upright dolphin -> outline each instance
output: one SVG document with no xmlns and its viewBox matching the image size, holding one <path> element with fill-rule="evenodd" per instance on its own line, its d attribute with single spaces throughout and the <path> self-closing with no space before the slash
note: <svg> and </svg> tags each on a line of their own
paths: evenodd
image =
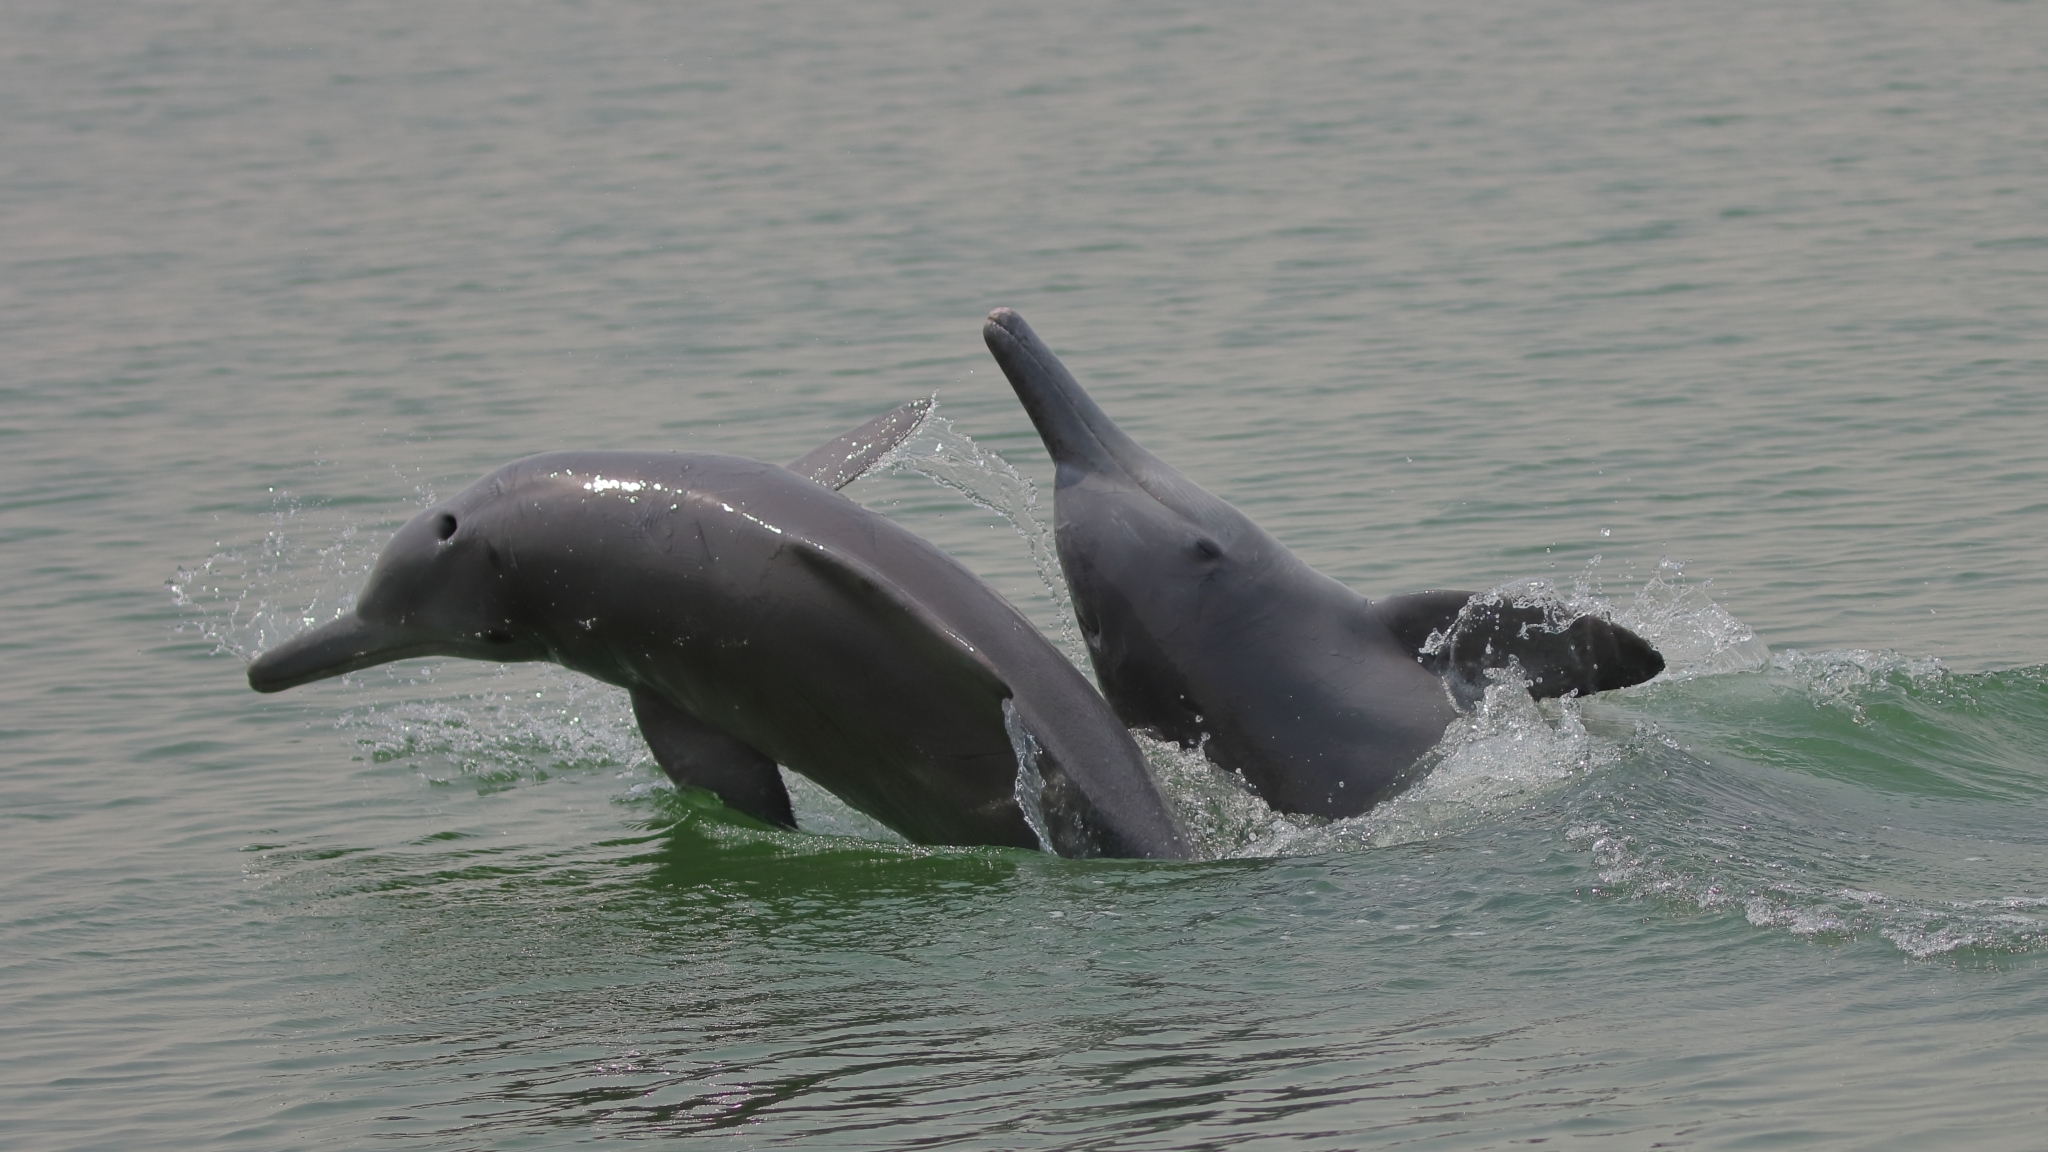
<svg viewBox="0 0 2048 1152">
<path fill-rule="evenodd" d="M 1485 671 L 1516 665 L 1539 698 L 1638 684 L 1663 670 L 1662 656 L 1632 632 L 1593 616 L 1556 620 L 1544 608 L 1453 592 L 1424 592 L 1372 602 L 1308 566 L 1245 516 L 1136 444 L 1102 412 L 1016 311 L 997 309 L 985 323 L 984 337 L 1056 462 L 1055 539 L 1078 621 L 1104 694 L 1127 725 L 1205 752 L 1216 765 L 1236 771 L 1276 810 L 1336 818 L 1356 815 L 1401 787 L 1417 759 L 1440 739 L 1461 705 L 1484 691 Z"/>
<path fill-rule="evenodd" d="M 656 760 L 677 783 L 711 789 L 729 805 L 771 824 L 795 826 L 779 762 L 917 843 L 1040 847 L 1039 817 L 1047 848 L 1069 856 L 1186 857 L 1188 849 L 1129 734 L 1083 676 L 992 588 L 921 537 L 833 491 L 880 457 L 914 425 L 924 408 L 908 405 L 806 455 L 801 473 L 755 460 L 699 453 L 560 452 L 512 462 L 404 524 L 378 559 L 354 610 L 261 654 L 247 669 L 251 687 L 267 693 L 410 656 L 456 656 L 498 662 L 548 660 L 626 689 Z"/>
</svg>

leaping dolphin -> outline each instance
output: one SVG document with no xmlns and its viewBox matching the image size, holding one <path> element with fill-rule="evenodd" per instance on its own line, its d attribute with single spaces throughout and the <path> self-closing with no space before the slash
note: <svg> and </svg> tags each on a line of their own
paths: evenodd
<svg viewBox="0 0 2048 1152">
<path fill-rule="evenodd" d="M 1487 671 L 1517 666 L 1538 698 L 1602 691 L 1641 683 L 1664 669 L 1663 657 L 1639 636 L 1598 617 L 1559 618 L 1543 607 L 1458 592 L 1431 591 L 1371 601 L 1308 566 L 1251 520 L 1136 444 L 1106 416 L 1016 311 L 1000 308 L 988 316 L 983 335 L 1055 461 L 1055 544 L 1102 693 L 1127 725 L 1188 747 L 1201 746 L 1212 763 L 1239 773 L 1275 810 L 1335 818 L 1357 815 L 1403 786 L 1417 759 L 1439 741 L 1460 707 L 1484 692 Z"/>
<path fill-rule="evenodd" d="M 928 401 L 884 415 L 785 468 L 753 460 L 701 453 L 559 452 L 517 460 L 413 517 L 382 552 L 353 611 L 265 652 L 247 668 L 251 687 L 265 693 L 412 656 L 454 656 L 499 662 L 547 660 L 626 689 L 654 757 L 677 783 L 711 789 L 728 805 L 770 824 L 795 827 L 779 762 L 916 843 L 1044 847 L 1067 856 L 1187 857 L 1189 850 L 1130 735 L 1084 677 L 1006 600 L 955 560 L 913 533 L 836 492 L 911 431 Z"/>
</svg>

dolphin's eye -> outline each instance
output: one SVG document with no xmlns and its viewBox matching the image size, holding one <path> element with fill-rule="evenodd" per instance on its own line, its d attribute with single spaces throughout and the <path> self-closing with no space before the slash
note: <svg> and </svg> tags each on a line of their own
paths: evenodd
<svg viewBox="0 0 2048 1152">
<path fill-rule="evenodd" d="M 444 512 L 439 515 L 436 521 L 436 529 L 437 539 L 444 542 L 449 540 L 457 531 L 458 523 L 456 517 L 451 513 Z"/>
<path fill-rule="evenodd" d="M 1191 550 L 1196 558 L 1202 560 L 1214 560 L 1220 558 L 1222 554 L 1222 549 L 1216 542 L 1205 537 L 1195 539 L 1191 546 Z"/>
</svg>

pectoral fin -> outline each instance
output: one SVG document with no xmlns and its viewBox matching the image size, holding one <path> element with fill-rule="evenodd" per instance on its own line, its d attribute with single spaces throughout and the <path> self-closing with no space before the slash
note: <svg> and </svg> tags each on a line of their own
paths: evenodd
<svg viewBox="0 0 2048 1152">
<path fill-rule="evenodd" d="M 1461 592 L 1433 591 L 1390 597 L 1371 606 L 1382 622 L 1430 668 L 1448 679 L 1462 702 L 1484 691 L 1485 673 L 1517 663 L 1537 699 L 1560 697 L 1575 692 L 1583 696 L 1649 681 L 1664 669 L 1666 663 L 1653 646 L 1626 628 L 1590 614 L 1564 621 L 1543 605 L 1522 605 Z"/>
<path fill-rule="evenodd" d="M 935 406 L 934 398 L 922 398 L 902 405 L 817 448 L 789 465 L 789 469 L 805 476 L 828 488 L 840 489 L 858 478 L 878 463 L 892 450 L 913 435 Z"/>
<path fill-rule="evenodd" d="M 635 688 L 631 694 L 635 716 L 652 753 L 667 775 L 679 786 L 702 788 L 714 792 L 726 806 L 768 824 L 791 829 L 796 827 L 791 802 L 774 761 L 752 747 L 711 726 L 645 688 Z"/>
</svg>

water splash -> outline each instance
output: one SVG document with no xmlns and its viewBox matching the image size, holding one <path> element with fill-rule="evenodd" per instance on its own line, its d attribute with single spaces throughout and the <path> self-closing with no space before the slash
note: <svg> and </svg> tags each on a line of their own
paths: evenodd
<svg viewBox="0 0 2048 1152">
<path fill-rule="evenodd" d="M 376 560 L 385 529 L 396 527 L 397 520 L 365 526 L 344 522 L 329 509 L 307 509 L 288 494 L 276 494 L 260 541 L 240 546 L 216 542 L 216 551 L 204 561 L 181 567 L 164 584 L 181 616 L 177 631 L 201 637 L 218 653 L 249 660 L 260 652 L 311 627 L 336 619 L 354 606 L 356 594 Z"/>
<path fill-rule="evenodd" d="M 1332 821 L 1274 813 L 1246 791 L 1243 801 L 1257 812 L 1211 802 L 1197 806 L 1197 813 L 1220 813 L 1225 822 L 1207 828 L 1208 842 L 1224 848 L 1218 855 L 1245 857 L 1305 855 L 1424 842 L 1463 832 L 1518 810 L 1539 810 L 1560 800 L 1564 787 L 1622 761 L 1625 744 L 1589 731 L 1577 699 L 1536 702 L 1513 674 L 1496 675 L 1475 708 L 1452 723 L 1442 740 L 1415 765 L 1411 787 L 1358 816 Z M 1190 774 L 1184 767 L 1174 784 L 1182 786 Z"/>
<path fill-rule="evenodd" d="M 1659 679 L 1667 682 L 1762 669 L 1770 659 L 1770 648 L 1754 631 L 1708 596 L 1711 580 L 1691 584 L 1683 579 L 1683 564 L 1668 557 L 1660 561 L 1654 574 L 1636 590 L 1631 605 L 1610 617 L 1655 645 L 1666 660 L 1666 669 Z M 1597 556 L 1578 582 L 1582 590 L 1598 560 Z"/>
<path fill-rule="evenodd" d="M 1071 599 L 1059 562 L 1052 525 L 1041 515 L 1036 485 L 1005 459 L 956 430 L 951 420 L 935 415 L 936 408 L 912 434 L 877 463 L 876 471 L 918 474 L 959 495 L 974 504 L 1003 516 L 1026 544 L 1056 616 L 1060 645 L 1068 659 L 1086 672 L 1090 668 L 1073 617 Z"/>
<path fill-rule="evenodd" d="M 1044 781 L 1039 766 L 1041 749 L 1037 740 L 1024 724 L 1012 700 L 1006 697 L 1002 703 L 1004 726 L 1016 759 L 1017 769 L 1013 793 L 1026 822 L 1044 852 L 1052 852 L 1052 839 L 1043 810 Z"/>
<path fill-rule="evenodd" d="M 1859 725 L 1871 722 L 1865 705 L 1886 697 L 1913 692 L 1940 691 L 1954 682 L 1939 658 L 1913 657 L 1887 650 L 1843 650 L 1809 654 L 1793 648 L 1771 655 L 1770 669 L 1796 683 L 1813 703 L 1845 710 Z"/>
<path fill-rule="evenodd" d="M 1240 776 L 1210 763 L 1203 750 L 1137 737 L 1163 793 L 1189 835 L 1197 859 L 1255 858 L 1312 855 L 1430 841 L 1466 831 L 1513 811 L 1538 809 L 1559 799 L 1563 788 L 1624 760 L 1630 740 L 1596 734 L 1585 724 L 1578 699 L 1536 702 L 1512 673 L 1496 675 L 1475 708 L 1452 723 L 1441 741 L 1416 764 L 1413 786 L 1358 816 L 1337 820 L 1279 813 L 1267 806 Z"/>
<path fill-rule="evenodd" d="M 1588 776 L 1621 760 L 1625 746 L 1614 739 L 1595 735 L 1584 722 L 1584 703 L 1576 699 L 1539 702 L 1531 698 L 1517 676 L 1498 675 L 1475 710 L 1453 722 L 1440 743 L 1418 764 L 1419 779 L 1410 789 L 1352 821 L 1362 842 L 1379 845 L 1425 839 L 1543 801 L 1561 785 Z"/>
<path fill-rule="evenodd" d="M 488 792 L 560 772 L 618 769 L 637 778 L 656 768 L 637 727 L 626 692 L 549 665 L 522 667 L 462 664 L 453 677 L 459 684 L 472 684 L 479 675 L 487 683 L 481 688 L 433 698 L 378 702 L 365 685 L 353 692 L 360 700 L 335 717 L 332 727 L 353 739 L 359 761 L 406 764 L 432 785 L 448 785 L 461 778 Z M 443 669 L 431 665 L 414 671 L 406 686 L 410 695 L 433 691 Z"/>
<path fill-rule="evenodd" d="M 1320 823 L 1311 818 L 1289 817 L 1273 811 L 1252 790 L 1243 778 L 1210 762 L 1201 748 L 1188 749 L 1133 733 L 1163 794 L 1188 837 L 1194 858 L 1208 860 L 1281 854 L 1265 846 L 1288 842 Z"/>
</svg>

